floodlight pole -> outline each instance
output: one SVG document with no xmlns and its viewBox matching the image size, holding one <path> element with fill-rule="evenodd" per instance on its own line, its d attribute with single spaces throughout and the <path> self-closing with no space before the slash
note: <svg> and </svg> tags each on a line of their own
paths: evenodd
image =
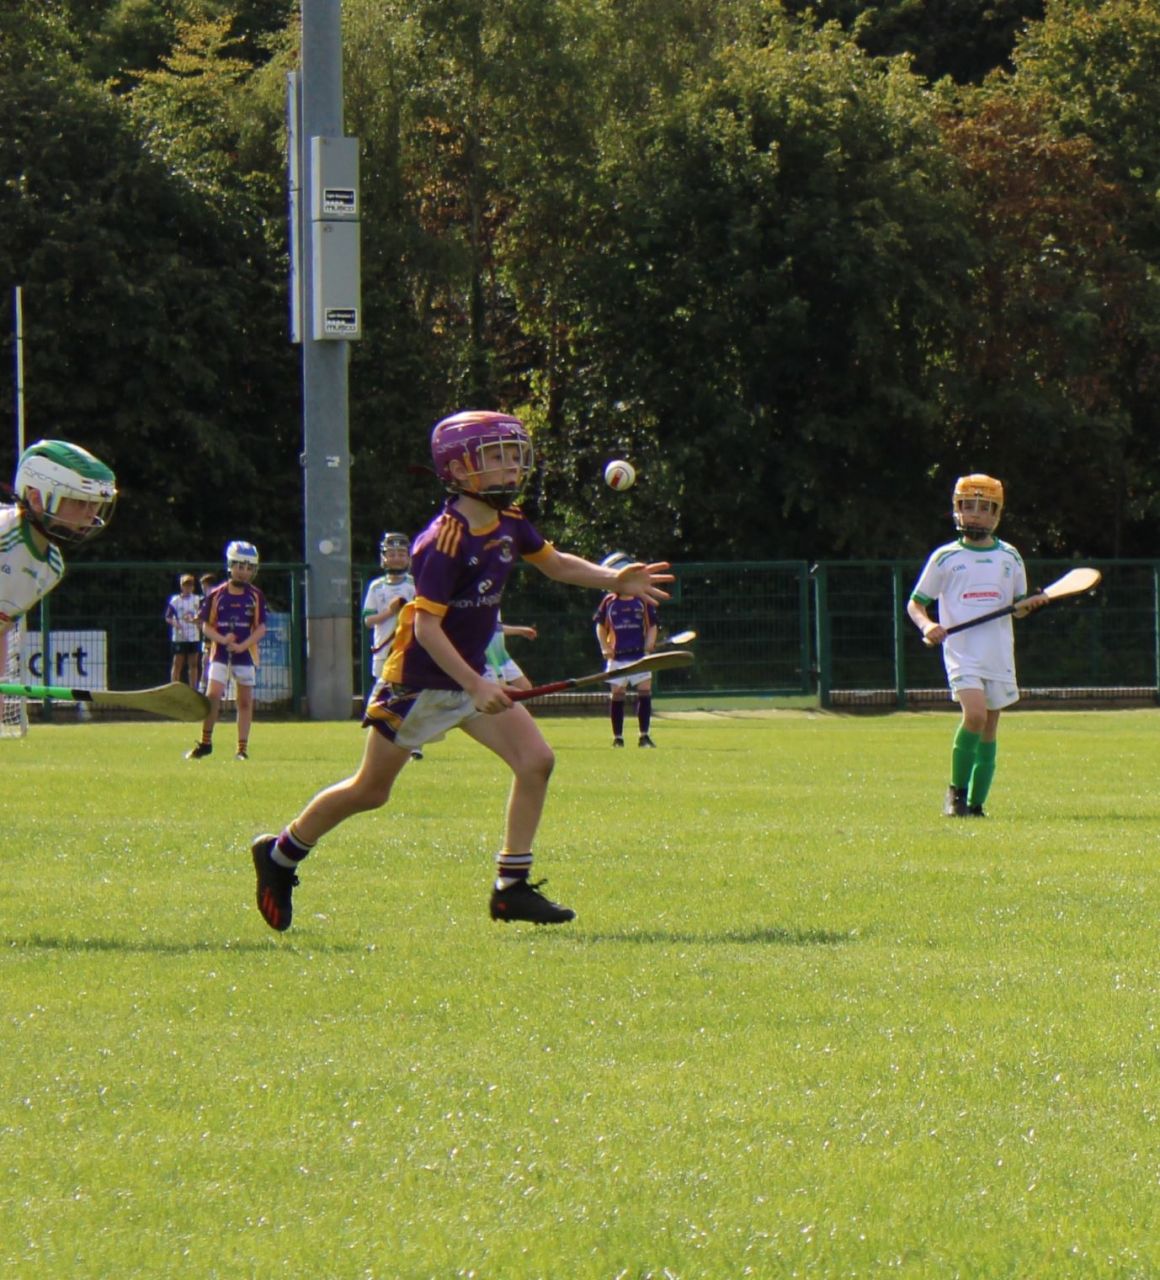
<svg viewBox="0 0 1160 1280">
<path fill-rule="evenodd" d="M 15 364 L 16 424 L 17 429 L 16 448 L 17 461 L 22 456 L 25 446 L 24 362 L 24 336 L 22 286 L 15 286 L 14 291 Z"/>
<path fill-rule="evenodd" d="M 343 139 L 341 0 L 302 0 L 301 71 L 291 78 L 291 202 L 293 335 L 302 347 L 304 515 L 306 578 L 307 702 L 311 720 L 350 719 L 353 707 L 349 413 L 348 392 L 349 339 L 361 336 L 361 311 L 357 298 L 358 256 L 358 187 L 333 180 L 328 167 L 334 153 L 358 157 L 354 139 Z M 331 306 L 337 278 L 355 285 L 354 306 Z M 345 209 L 339 196 L 350 199 Z"/>
</svg>

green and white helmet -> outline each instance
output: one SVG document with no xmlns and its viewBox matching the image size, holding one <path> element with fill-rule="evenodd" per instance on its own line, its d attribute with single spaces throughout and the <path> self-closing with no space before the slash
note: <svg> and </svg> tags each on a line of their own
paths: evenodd
<svg viewBox="0 0 1160 1280">
<path fill-rule="evenodd" d="M 19 460 L 14 485 L 18 498 L 29 519 L 53 542 L 81 542 L 103 531 L 111 518 L 117 496 L 113 471 L 83 447 L 63 441 L 41 440 L 26 448 Z M 90 520 L 82 525 L 59 518 L 61 503 L 69 499 L 98 504 Z M 39 509 L 33 508 L 28 494 L 34 490 L 39 494 Z"/>
</svg>

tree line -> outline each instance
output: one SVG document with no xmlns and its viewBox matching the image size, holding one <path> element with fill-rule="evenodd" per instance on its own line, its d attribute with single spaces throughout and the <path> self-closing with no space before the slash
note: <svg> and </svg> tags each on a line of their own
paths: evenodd
<svg viewBox="0 0 1160 1280">
<path fill-rule="evenodd" d="M 1160 12 L 1152 0 L 1015 0 L 925 5 L 755 0 L 343 0 L 347 130 L 362 142 L 364 340 L 351 349 L 351 436 L 354 557 L 373 562 L 383 528 L 418 529 L 440 496 L 422 468 L 429 425 L 455 407 L 506 407 L 532 425 L 541 465 L 528 504 L 548 535 L 591 555 L 612 548 L 683 560 L 918 556 L 947 536 L 953 478 L 980 469 L 1004 479 L 1010 504 L 1003 531 L 1028 555 L 1154 556 L 1160 511 L 1157 392 L 1160 382 L 1160 76 Z M 299 360 L 287 337 L 284 75 L 297 62 L 298 16 L 287 0 L 17 0 L 0 14 L 0 283 L 24 286 L 27 432 L 82 441 L 116 466 L 124 499 L 101 556 L 212 559 L 233 535 L 253 538 L 268 559 L 301 557 Z M 629 494 L 611 494 L 599 478 L 611 456 L 630 457 L 641 479 Z M 0 395 L 14 405 L 12 327 L 4 323 Z"/>
</svg>

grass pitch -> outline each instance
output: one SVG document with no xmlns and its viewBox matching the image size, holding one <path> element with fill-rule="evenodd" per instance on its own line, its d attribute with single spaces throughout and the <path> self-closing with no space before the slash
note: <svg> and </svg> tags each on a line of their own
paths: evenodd
<svg viewBox="0 0 1160 1280">
<path fill-rule="evenodd" d="M 405 771 L 390 807 L 340 827 L 304 864 L 292 932 L 275 936 L 257 916 L 247 843 L 356 764 L 362 733 L 355 725 L 256 724 L 248 764 L 231 760 L 231 725 L 219 727 L 217 756 L 187 763 L 188 727 L 87 724 L 35 727 L 25 741 L 3 742 L 6 833 L 0 896 L 0 1169 L 0 1273 L 17 1277 L 365 1277 L 620 1280 L 803 1276 L 1150 1277 L 1160 1273 L 1160 966 L 1157 958 L 1160 717 L 1153 712 L 1017 713 L 1005 716 L 987 821 L 940 818 L 955 717 L 943 714 L 850 718 L 789 712 L 764 718 L 666 717 L 653 726 L 660 750 L 611 752 L 604 720 L 544 721 L 559 758 L 535 869 L 580 918 L 555 930 L 491 923 L 485 905 L 507 782 L 504 767 L 459 733 Z"/>
</svg>

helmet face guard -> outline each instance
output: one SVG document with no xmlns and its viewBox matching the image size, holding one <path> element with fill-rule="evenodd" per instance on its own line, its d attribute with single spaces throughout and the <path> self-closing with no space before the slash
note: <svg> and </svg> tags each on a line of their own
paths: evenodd
<svg viewBox="0 0 1160 1280">
<path fill-rule="evenodd" d="M 259 554 L 255 545 L 249 542 L 240 540 L 234 540 L 229 543 L 224 554 L 228 570 L 232 574 L 235 568 L 250 568 L 253 574 L 257 572 L 259 565 Z"/>
<path fill-rule="evenodd" d="M 999 524 L 1004 503 L 1004 490 L 1000 481 L 984 474 L 974 474 L 958 478 L 953 493 L 953 514 L 956 530 L 965 537 L 979 539 L 992 536 Z"/>
<path fill-rule="evenodd" d="M 22 507 L 31 523 L 53 543 L 79 543 L 97 535 L 107 527 L 116 503 L 117 493 L 113 471 L 84 448 L 64 441 L 42 440 L 26 448 L 19 461 L 14 486 Z M 80 512 L 67 504 L 84 504 Z M 30 496 L 34 490 L 38 499 L 35 506 Z"/>
<path fill-rule="evenodd" d="M 530 437 L 521 421 L 509 415 L 487 411 L 465 411 L 441 420 L 431 432 L 431 450 L 434 469 L 449 491 L 476 498 L 500 511 L 518 501 L 531 475 L 534 464 L 534 451 Z M 515 467 L 515 479 L 507 480 L 484 476 L 502 469 L 506 472 Z"/>
<path fill-rule="evenodd" d="M 410 566 L 410 540 L 406 534 L 399 532 L 384 532 L 380 544 L 380 566 L 389 571 L 397 573 L 405 572 Z M 394 563 L 389 563 L 389 557 L 393 559 Z"/>
</svg>

